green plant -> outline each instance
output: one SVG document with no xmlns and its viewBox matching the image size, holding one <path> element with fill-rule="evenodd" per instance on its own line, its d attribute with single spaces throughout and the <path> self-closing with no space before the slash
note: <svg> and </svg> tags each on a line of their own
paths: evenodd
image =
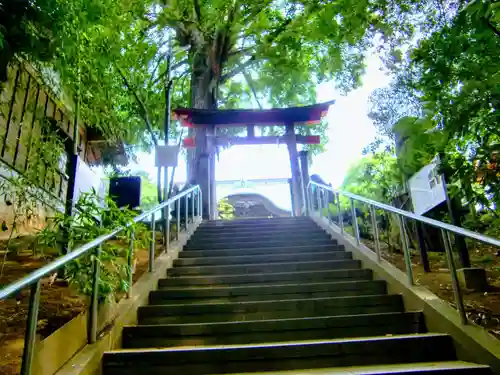
<svg viewBox="0 0 500 375">
<path fill-rule="evenodd" d="M 234 211 L 235 213 L 234 207 L 230 204 L 228 199 L 224 198 L 219 201 L 217 207 L 219 219 L 228 220 L 234 219 Z"/>
<path fill-rule="evenodd" d="M 75 204 L 75 215 L 70 217 L 58 212 L 51 221 L 49 225 L 38 233 L 38 245 L 42 247 L 56 247 L 61 250 L 67 234 L 68 248 L 73 249 L 90 241 L 101 235 L 122 227 L 126 228 L 113 239 L 102 244 L 99 260 L 101 268 L 99 286 L 99 299 L 103 299 L 127 291 L 130 287 L 128 279 L 134 268 L 135 261 L 129 267 L 128 260 L 130 253 L 130 240 L 134 235 L 134 249 L 148 247 L 150 235 L 146 226 L 141 223 L 135 223 L 132 219 L 136 216 L 136 212 L 126 209 L 120 209 L 111 198 L 106 197 L 104 208 L 99 204 L 97 195 L 94 190 L 92 193 L 83 193 Z M 64 278 L 80 293 L 84 295 L 90 295 L 92 289 L 93 262 L 95 258 L 95 250 L 84 255 L 64 267 Z"/>
</svg>

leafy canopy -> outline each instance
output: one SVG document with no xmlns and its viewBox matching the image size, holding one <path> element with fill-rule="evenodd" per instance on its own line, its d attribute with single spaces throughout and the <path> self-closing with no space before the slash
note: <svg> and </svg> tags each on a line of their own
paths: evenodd
<svg viewBox="0 0 500 375">
<path fill-rule="evenodd" d="M 393 83 L 389 88 L 374 93 L 372 116 L 377 122 L 381 134 L 391 136 L 404 141 L 399 157 L 404 172 L 409 176 L 439 153 L 442 159 L 442 171 L 446 174 L 452 195 L 457 194 L 473 207 L 478 203 L 484 207 L 497 207 L 500 200 L 500 177 L 497 166 L 497 156 L 500 146 L 498 129 L 500 94 L 500 63 L 497 57 L 500 52 L 500 10 L 498 2 L 485 0 L 466 3 L 450 1 L 442 3 L 433 10 L 423 9 L 420 17 L 415 17 L 414 24 L 421 26 L 422 32 L 419 40 L 407 43 L 401 54 L 388 65 L 395 76 Z"/>
<path fill-rule="evenodd" d="M 252 106 L 253 100 L 264 106 L 286 106 L 315 102 L 315 88 L 318 83 L 331 80 L 346 91 L 358 85 L 364 69 L 364 51 L 370 46 L 373 35 L 381 31 L 387 40 L 397 41 L 413 32 L 410 28 L 402 27 L 399 15 L 411 12 L 414 2 L 401 0 L 389 3 L 384 0 L 339 1 L 303 0 L 290 1 L 276 0 L 173 0 L 155 1 L 103 0 L 17 0 L 23 7 L 2 8 L 1 31 L 2 52 L 9 50 L 34 62 L 43 61 L 51 72 L 54 87 L 71 99 L 79 97 L 82 120 L 87 124 L 101 128 L 110 139 L 123 138 L 132 143 L 150 145 L 153 139 L 164 136 L 165 106 L 165 87 L 173 85 L 172 106 L 192 106 L 200 108 Z M 9 11 L 16 14 L 15 21 L 6 21 Z M 10 33 L 12 22 L 21 25 L 16 32 Z M 172 55 L 170 59 L 169 39 L 172 38 Z M 169 60 L 172 64 L 172 72 L 166 71 Z M 171 129 L 174 136 L 177 129 Z"/>
</svg>

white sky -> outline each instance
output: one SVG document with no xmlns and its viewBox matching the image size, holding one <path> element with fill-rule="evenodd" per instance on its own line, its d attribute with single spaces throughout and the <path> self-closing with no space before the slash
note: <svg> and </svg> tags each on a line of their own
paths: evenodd
<svg viewBox="0 0 500 375">
<path fill-rule="evenodd" d="M 325 181 L 331 182 L 334 187 L 340 185 L 349 166 L 361 157 L 362 149 L 375 137 L 375 130 L 372 122 L 367 115 L 369 110 L 368 99 L 374 89 L 385 86 L 389 83 L 389 77 L 380 70 L 381 66 L 379 59 L 375 54 L 367 59 L 367 70 L 361 87 L 345 96 L 341 96 L 334 88 L 332 84 L 323 84 L 318 87 L 317 102 L 323 102 L 335 99 L 337 103 L 330 107 L 327 117 L 328 125 L 327 133 L 329 140 L 324 153 L 315 157 L 309 172 L 319 174 Z M 259 146 L 235 146 L 221 152 L 219 160 L 216 165 L 216 180 L 269 178 L 276 177 L 290 177 L 290 169 L 286 145 L 263 145 Z M 138 165 L 130 167 L 148 171 L 152 179 L 156 182 L 156 173 L 153 154 L 138 154 Z M 186 162 L 180 158 L 175 181 L 186 181 Z"/>
</svg>

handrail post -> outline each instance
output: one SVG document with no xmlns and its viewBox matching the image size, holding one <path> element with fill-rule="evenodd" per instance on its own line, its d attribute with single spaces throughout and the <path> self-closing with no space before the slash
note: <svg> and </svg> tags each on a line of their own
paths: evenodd
<svg viewBox="0 0 500 375">
<path fill-rule="evenodd" d="M 195 218 L 195 192 L 194 190 L 191 194 L 191 213 L 192 223 L 194 226 Z"/>
<path fill-rule="evenodd" d="M 444 244 L 447 261 L 451 276 L 453 290 L 458 312 L 461 320 L 461 324 L 467 324 L 468 322 L 463 301 L 463 299 L 458 279 L 456 267 L 453 257 L 449 235 L 447 231 L 441 228 L 442 239 Z"/>
<path fill-rule="evenodd" d="M 100 244 L 96 249 L 93 262 L 92 279 L 92 288 L 90 301 L 89 306 L 88 338 L 88 343 L 91 344 L 95 343 L 97 339 L 97 330 L 98 308 L 99 287 L 100 277 L 100 259 L 102 248 Z"/>
<path fill-rule="evenodd" d="M 322 188 L 320 189 L 318 189 L 318 202 L 319 214 L 320 218 L 322 217 L 323 213 L 323 192 Z"/>
<path fill-rule="evenodd" d="M 181 202 L 180 204 L 181 199 L 179 198 L 178 197 L 176 204 L 177 217 L 176 226 L 176 240 L 178 241 L 180 237 L 180 214 Z"/>
<path fill-rule="evenodd" d="M 337 205 L 338 217 L 338 223 L 340 228 L 341 234 L 344 234 L 344 226 L 343 215 L 341 210 L 340 199 L 340 195 L 337 191 L 336 196 Z"/>
<path fill-rule="evenodd" d="M 186 232 L 188 232 L 189 214 L 188 204 L 188 200 L 189 194 L 186 194 L 185 197 L 185 218 Z"/>
<path fill-rule="evenodd" d="M 25 334 L 22 362 L 21 371 L 21 375 L 31 375 L 32 371 L 32 364 L 34 356 L 36 333 L 40 301 L 41 283 L 41 279 L 31 285 L 27 319 L 27 324 Z"/>
<path fill-rule="evenodd" d="M 325 191 L 325 198 L 324 196 L 325 202 L 325 207 L 327 212 L 328 224 L 331 225 L 329 224 L 333 221 L 332 220 L 329 203 L 329 199 L 330 193 L 329 191 Z"/>
<path fill-rule="evenodd" d="M 314 212 L 313 205 L 313 197 L 312 186 L 310 183 L 307 188 L 307 202 L 309 207 L 308 210 L 308 215 L 310 215 Z"/>
<path fill-rule="evenodd" d="M 357 220 L 356 210 L 355 208 L 354 199 L 350 198 L 351 208 L 351 213 L 352 219 L 351 217 L 353 228 L 354 234 L 356 241 L 357 245 L 360 245 L 360 237 L 359 228 Z"/>
<path fill-rule="evenodd" d="M 134 250 L 134 246 L 135 234 L 133 228 L 131 231 L 130 237 L 130 241 L 128 259 L 128 285 L 127 298 L 131 298 L 132 293 L 133 275 L 133 264 Z"/>
<path fill-rule="evenodd" d="M 408 240 L 406 236 L 405 223 L 403 217 L 399 215 L 397 215 L 399 227 L 400 227 L 400 232 L 401 240 L 406 267 L 408 282 L 409 286 L 414 284 L 413 276 L 411 259 L 411 255 L 409 249 Z"/>
<path fill-rule="evenodd" d="M 200 211 L 199 209 L 200 215 L 200 220 L 203 220 L 203 193 L 201 189 L 202 188 L 198 188 L 199 195 L 199 199 Z"/>
<path fill-rule="evenodd" d="M 166 246 L 165 251 L 168 252 L 170 245 L 170 204 L 167 204 L 166 208 L 168 213 L 166 217 L 166 226 L 165 224 L 166 230 Z"/>
<path fill-rule="evenodd" d="M 381 256 L 380 241 L 379 235 L 378 226 L 375 207 L 371 205 L 369 205 L 370 214 L 372 223 L 372 227 L 375 245 L 375 249 L 377 257 L 377 260 L 380 264 L 381 260 Z"/>
<path fill-rule="evenodd" d="M 193 216 L 197 217 L 199 216 L 199 194 L 197 190 L 194 191 L 195 201 L 194 206 L 196 210 L 196 215 Z"/>
<path fill-rule="evenodd" d="M 168 249 L 169 240 L 170 232 L 169 225 L 170 209 L 170 205 L 166 205 L 163 209 L 163 230 L 164 242 L 163 240 L 164 248 L 165 253 Z"/>
<path fill-rule="evenodd" d="M 304 195 L 304 201 L 305 215 L 308 216 L 310 215 L 310 204 L 309 185 L 304 188 L 305 197 Z"/>
<path fill-rule="evenodd" d="M 155 214 L 153 213 L 151 217 L 152 223 L 151 228 L 152 226 L 152 235 L 150 248 L 149 255 L 149 265 L 148 270 L 149 272 L 153 272 L 154 268 L 155 255 L 156 243 L 156 225 Z"/>
</svg>

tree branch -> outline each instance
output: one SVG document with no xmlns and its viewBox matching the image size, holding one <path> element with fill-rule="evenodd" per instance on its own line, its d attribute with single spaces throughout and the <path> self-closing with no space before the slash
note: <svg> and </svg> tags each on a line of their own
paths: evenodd
<svg viewBox="0 0 500 375">
<path fill-rule="evenodd" d="M 116 67 L 124 83 L 127 88 L 133 95 L 136 101 L 141 109 L 141 115 L 146 125 L 146 127 L 152 138 L 153 142 L 157 147 L 158 141 L 154 133 L 150 122 L 148 113 L 146 108 L 144 104 L 140 98 L 136 90 L 130 84 L 122 70 L 115 64 Z"/>
<path fill-rule="evenodd" d="M 226 82 L 228 80 L 241 73 L 247 68 L 253 64 L 256 60 L 256 56 L 255 55 L 251 56 L 248 60 L 237 67 L 232 71 L 222 76 L 221 75 L 220 83 L 222 84 Z"/>
<path fill-rule="evenodd" d="M 188 59 L 186 59 L 171 66 L 171 71 L 175 70 L 175 69 L 180 67 L 188 63 Z M 163 78 L 167 72 L 167 70 L 164 70 L 166 71 L 162 73 L 154 80 L 153 84 L 157 84 Z"/>
<path fill-rule="evenodd" d="M 252 80 L 250 76 L 247 72 L 243 72 L 243 74 L 249 86 L 258 105 L 259 109 L 263 110 L 262 109 L 262 106 L 257 96 L 257 94 Z"/>
<path fill-rule="evenodd" d="M 189 62 L 187 58 L 177 63 L 172 65 L 171 68 L 172 71 L 188 63 Z"/>
<path fill-rule="evenodd" d="M 488 27 L 499 37 L 500 37 L 500 30 L 499 30 L 491 23 L 489 19 L 484 18 L 485 21 Z"/>
<path fill-rule="evenodd" d="M 166 54 L 161 54 L 158 59 L 157 63 L 156 63 L 154 68 L 151 74 L 151 77 L 154 77 L 160 65 L 163 61 L 164 57 L 165 59 Z"/>
<path fill-rule="evenodd" d="M 193 4 L 195 12 L 197 22 L 200 23 L 201 19 L 201 8 L 199 2 L 199 0 L 193 0 Z"/>
<path fill-rule="evenodd" d="M 255 54 L 245 62 L 236 68 L 232 71 L 222 76 L 221 75 L 220 83 L 222 84 L 233 77 L 241 73 L 248 67 L 252 65 L 256 60 L 256 54 Z M 265 38 L 265 43 L 271 43 L 282 33 L 286 30 L 288 25 L 292 22 L 293 18 L 289 18 L 284 20 L 282 24 L 278 27 L 277 27 L 275 31 Z"/>
<path fill-rule="evenodd" d="M 247 53 L 256 48 L 256 45 L 252 45 L 254 46 L 247 47 L 237 50 L 232 51 L 228 53 L 228 57 L 238 56 L 236 55 L 238 55 Z"/>
</svg>

